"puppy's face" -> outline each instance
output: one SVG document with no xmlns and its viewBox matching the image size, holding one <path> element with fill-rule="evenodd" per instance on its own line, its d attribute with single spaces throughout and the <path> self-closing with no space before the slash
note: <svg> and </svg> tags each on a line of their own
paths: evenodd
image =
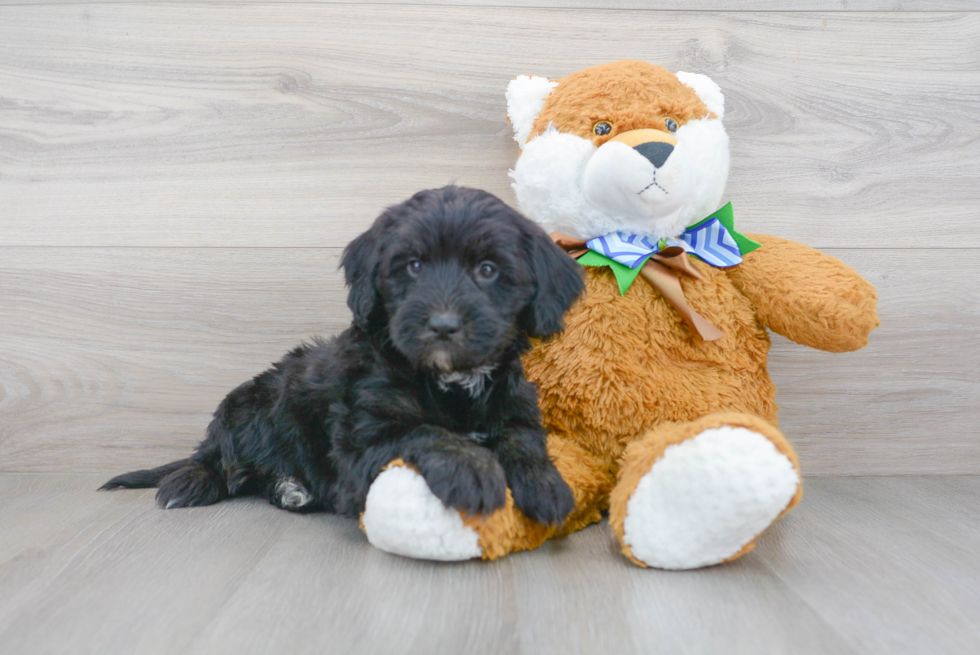
<svg viewBox="0 0 980 655">
<path fill-rule="evenodd" d="M 473 189 L 450 187 L 423 192 L 383 213 L 370 230 L 349 245 L 342 260 L 350 291 L 348 303 L 360 328 L 370 331 L 386 331 L 394 347 L 418 368 L 448 372 L 466 372 L 492 365 L 506 352 L 524 339 L 523 335 L 545 336 L 561 329 L 561 317 L 583 288 L 579 267 L 553 243 L 544 232 L 491 194 Z"/>
</svg>

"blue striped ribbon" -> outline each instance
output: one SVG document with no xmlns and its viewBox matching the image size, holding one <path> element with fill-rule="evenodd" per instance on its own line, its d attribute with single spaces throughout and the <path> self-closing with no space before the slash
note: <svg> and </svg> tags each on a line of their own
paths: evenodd
<svg viewBox="0 0 980 655">
<path fill-rule="evenodd" d="M 716 217 L 710 217 L 687 229 L 677 238 L 662 239 L 658 242 L 643 236 L 621 232 L 616 232 L 589 240 L 585 247 L 632 269 L 639 267 L 648 257 L 667 247 L 679 247 L 713 267 L 726 268 L 740 264 L 743 260 L 739 244 L 726 226 Z"/>
</svg>

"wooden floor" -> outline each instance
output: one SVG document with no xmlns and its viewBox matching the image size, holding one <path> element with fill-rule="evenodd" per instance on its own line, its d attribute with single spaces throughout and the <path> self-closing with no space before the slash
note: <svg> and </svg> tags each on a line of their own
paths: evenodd
<svg viewBox="0 0 980 655">
<path fill-rule="evenodd" d="M 441 564 L 404 559 L 372 549 L 353 521 L 326 515 L 296 516 L 251 499 L 200 509 L 161 511 L 153 505 L 151 491 L 97 493 L 98 475 L 0 473 L 0 654 L 74 653 L 289 654 L 412 653 L 566 655 L 577 653 L 791 653 L 974 654 L 980 651 L 980 476 L 812 478 L 800 508 L 765 535 L 756 551 L 734 563 L 701 571 L 671 572 L 638 569 L 621 557 L 605 522 L 531 552 L 488 563 Z"/>
</svg>

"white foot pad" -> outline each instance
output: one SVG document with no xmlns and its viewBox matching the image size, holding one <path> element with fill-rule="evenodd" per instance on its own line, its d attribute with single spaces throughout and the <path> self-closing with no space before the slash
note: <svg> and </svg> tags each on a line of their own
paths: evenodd
<svg viewBox="0 0 980 655">
<path fill-rule="evenodd" d="M 275 493 L 282 507 L 288 509 L 299 509 L 309 504 L 313 499 L 309 491 L 294 477 L 285 477 L 278 480 L 275 490 Z"/>
<path fill-rule="evenodd" d="M 623 541 L 628 544 L 634 557 L 652 567 L 667 569 L 690 569 L 719 563 L 739 552 L 746 544 L 765 529 L 788 505 L 798 489 L 799 476 L 788 458 L 777 451 L 773 444 L 763 436 L 746 428 L 724 426 L 707 430 L 684 442 L 670 446 L 639 483 L 628 502 Z"/>
<path fill-rule="evenodd" d="M 382 472 L 375 480 L 369 490 L 362 520 L 369 542 L 376 547 L 390 553 L 421 559 L 445 561 L 456 561 L 482 557 L 482 551 L 478 543 L 479 536 L 473 529 L 465 525 L 458 510 L 447 508 L 429 489 L 421 475 L 406 467 L 395 467 Z"/>
</svg>

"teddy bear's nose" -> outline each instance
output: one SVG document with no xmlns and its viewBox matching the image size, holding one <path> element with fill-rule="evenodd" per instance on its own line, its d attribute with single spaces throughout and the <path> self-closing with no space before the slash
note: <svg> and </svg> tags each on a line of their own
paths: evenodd
<svg viewBox="0 0 980 655">
<path fill-rule="evenodd" d="M 674 146 L 668 143 L 653 141 L 634 146 L 634 149 L 647 159 L 657 168 L 661 167 L 672 153 Z"/>
</svg>

